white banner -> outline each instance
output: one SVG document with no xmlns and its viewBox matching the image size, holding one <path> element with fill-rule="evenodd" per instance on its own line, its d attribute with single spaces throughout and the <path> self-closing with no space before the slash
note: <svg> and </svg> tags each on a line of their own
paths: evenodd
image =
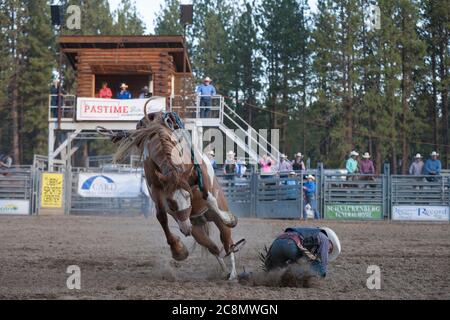
<svg viewBox="0 0 450 320">
<path fill-rule="evenodd" d="M 392 211 L 392 220 L 400 220 L 423 221 L 449 221 L 449 207 L 441 206 L 393 206 Z"/>
<path fill-rule="evenodd" d="M 0 200 L 0 215 L 29 215 L 30 213 L 30 204 L 29 200 Z"/>
<path fill-rule="evenodd" d="M 86 98 L 77 98 L 77 121 L 140 121 L 144 116 L 144 106 L 148 99 L 134 99 L 126 100 L 108 99 Z M 166 109 L 166 97 L 155 97 L 147 104 L 147 113 L 151 113 L 163 111 Z"/>
<path fill-rule="evenodd" d="M 132 198 L 139 197 L 141 193 L 141 174 L 110 174 L 104 173 L 100 174 L 96 173 L 80 173 L 78 183 L 78 194 L 83 197 L 110 198 Z"/>
</svg>

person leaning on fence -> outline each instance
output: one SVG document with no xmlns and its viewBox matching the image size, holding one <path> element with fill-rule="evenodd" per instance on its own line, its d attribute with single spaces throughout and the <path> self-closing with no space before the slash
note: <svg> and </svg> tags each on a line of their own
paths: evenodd
<svg viewBox="0 0 450 320">
<path fill-rule="evenodd" d="M 275 164 L 275 163 L 267 153 L 266 155 L 262 155 L 264 156 L 259 160 L 258 164 L 260 165 L 261 169 L 261 173 L 265 174 L 269 174 L 273 173 L 273 171 L 272 169 Z"/>
<path fill-rule="evenodd" d="M 295 171 L 305 171 L 306 169 L 303 159 L 303 155 L 300 152 L 295 155 L 295 159 L 292 162 L 292 169 Z"/>
<path fill-rule="evenodd" d="M 247 168 L 246 163 L 244 159 L 241 158 L 237 160 L 236 165 L 236 173 L 237 177 L 242 178 L 243 178 L 247 170 Z"/>
<path fill-rule="evenodd" d="M 358 161 L 357 159 L 359 155 L 360 154 L 355 151 L 353 151 L 350 153 L 350 157 L 347 159 L 346 164 L 346 169 L 349 175 L 355 175 L 358 171 Z M 350 176 L 349 178 L 348 176 L 348 180 L 352 180 L 355 178 Z"/>
<path fill-rule="evenodd" d="M 13 161 L 11 156 L 8 154 L 0 154 L 0 171 L 11 168 L 12 164 Z M 7 172 L 5 173 L 1 173 L 5 176 L 6 176 L 10 174 Z"/>
<path fill-rule="evenodd" d="M 423 162 L 421 154 L 417 153 L 414 158 L 414 162 L 410 165 L 409 170 L 409 174 L 415 176 L 421 176 L 423 173 L 424 162 Z"/>
<path fill-rule="evenodd" d="M 306 204 L 310 206 L 314 213 L 314 219 L 320 219 L 320 215 L 317 208 L 316 192 L 316 188 L 315 177 L 311 175 L 307 175 L 307 181 L 304 185 L 303 187 L 305 198 L 305 202 L 303 210 L 303 217 L 306 221 L 307 217 L 307 215 Z"/>
<path fill-rule="evenodd" d="M 442 166 L 440 160 L 437 159 L 439 155 L 436 151 L 433 151 L 430 155 L 431 158 L 426 161 L 423 170 L 423 174 L 426 175 L 431 176 L 429 175 L 437 176 L 441 174 L 441 170 Z M 427 180 L 431 182 L 436 180 L 437 179 L 428 177 Z"/>
<path fill-rule="evenodd" d="M 104 99 L 111 99 L 113 95 L 111 90 L 108 86 L 108 84 L 107 82 L 103 82 L 102 85 L 102 87 L 99 92 L 99 98 Z"/>
<path fill-rule="evenodd" d="M 281 154 L 280 158 L 280 162 L 278 167 L 278 171 L 281 173 L 285 173 L 286 174 L 291 171 L 293 170 L 291 162 L 290 162 L 285 154 Z"/>
<path fill-rule="evenodd" d="M 212 83 L 212 79 L 208 77 L 206 77 L 201 85 L 198 86 L 196 92 L 200 97 L 200 117 L 203 118 L 208 118 L 210 114 L 210 110 L 212 106 L 212 97 L 216 95 L 216 91 L 215 87 L 210 83 Z"/>
<path fill-rule="evenodd" d="M 372 160 L 370 160 L 371 156 L 368 152 L 365 152 L 362 157 L 363 158 L 360 162 L 358 166 L 359 168 L 359 173 L 366 176 L 361 177 L 361 180 L 374 180 L 375 170 L 374 165 Z"/>
</svg>

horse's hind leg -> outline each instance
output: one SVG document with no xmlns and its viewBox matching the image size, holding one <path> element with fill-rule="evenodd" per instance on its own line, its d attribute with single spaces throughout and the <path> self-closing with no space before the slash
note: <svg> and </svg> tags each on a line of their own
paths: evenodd
<svg viewBox="0 0 450 320">
<path fill-rule="evenodd" d="M 231 271 L 229 275 L 229 280 L 234 280 L 237 276 L 235 258 L 234 253 L 230 251 L 233 244 L 232 236 L 231 232 L 231 228 L 230 228 L 223 224 L 221 220 L 216 216 L 212 216 L 214 217 L 210 217 L 220 231 L 220 236 L 225 252 L 230 255 L 231 269 Z M 220 263 L 223 269 L 223 264 L 224 266 L 223 258 L 218 257 L 219 261 L 219 265 Z"/>
<path fill-rule="evenodd" d="M 184 260 L 189 256 L 189 252 L 185 246 L 178 237 L 171 233 L 168 224 L 168 217 L 166 212 L 162 209 L 160 205 L 156 204 L 157 214 L 157 218 L 162 227 L 166 237 L 168 243 L 171 249 L 172 256 L 175 260 L 180 261 Z"/>
</svg>

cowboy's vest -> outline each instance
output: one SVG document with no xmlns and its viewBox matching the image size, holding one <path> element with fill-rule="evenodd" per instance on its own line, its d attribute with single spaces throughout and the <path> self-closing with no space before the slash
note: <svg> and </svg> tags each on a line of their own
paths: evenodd
<svg viewBox="0 0 450 320">
<path fill-rule="evenodd" d="M 320 244 L 318 235 L 322 232 L 321 229 L 314 227 L 301 227 L 299 228 L 287 228 L 284 233 L 280 235 L 277 239 L 290 239 L 297 243 L 297 245 L 299 241 L 303 247 L 309 250 L 312 254 L 317 254 Z"/>
</svg>

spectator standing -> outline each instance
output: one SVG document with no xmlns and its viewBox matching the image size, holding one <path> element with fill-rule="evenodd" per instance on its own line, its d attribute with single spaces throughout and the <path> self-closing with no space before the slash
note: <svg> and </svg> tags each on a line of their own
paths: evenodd
<svg viewBox="0 0 450 320">
<path fill-rule="evenodd" d="M 215 155 L 214 151 L 210 150 L 207 154 L 209 160 L 214 170 L 215 169 L 216 171 L 217 167 L 217 164 L 215 159 Z"/>
<path fill-rule="evenodd" d="M 419 176 L 423 174 L 423 172 L 424 162 L 423 162 L 421 154 L 417 153 L 415 157 L 414 158 L 414 162 L 410 165 L 409 172 L 410 175 Z"/>
<path fill-rule="evenodd" d="M 245 174 L 247 169 L 245 160 L 243 159 L 238 159 L 237 163 L 236 164 L 236 174 L 239 178 L 243 178 L 243 177 Z"/>
<path fill-rule="evenodd" d="M 106 99 L 111 99 L 113 95 L 111 90 L 108 86 L 108 84 L 107 82 L 103 82 L 102 85 L 102 87 L 99 92 L 99 98 Z"/>
<path fill-rule="evenodd" d="M 275 163 L 274 162 L 269 155 L 265 154 L 259 162 L 259 164 L 261 167 L 261 172 L 266 174 L 271 173 L 272 173 L 272 167 Z"/>
<path fill-rule="evenodd" d="M 367 152 L 365 152 L 362 157 L 363 158 L 358 165 L 360 174 L 369 175 L 373 175 L 375 174 L 375 170 L 374 165 L 372 160 L 370 160 L 371 157 L 369 153 Z M 366 176 L 367 180 L 372 178 L 374 177 L 367 177 Z"/>
<path fill-rule="evenodd" d="M 148 86 L 146 86 L 142 88 L 141 91 L 139 98 L 140 99 L 148 99 L 152 97 L 152 93 L 149 92 L 149 90 Z"/>
<path fill-rule="evenodd" d="M 314 212 L 314 219 L 320 219 L 320 215 L 317 209 L 316 192 L 316 188 L 315 177 L 311 175 L 307 175 L 307 182 L 304 184 L 303 188 L 305 197 L 305 204 L 303 210 L 303 217 L 306 221 L 307 217 L 306 205 L 310 204 L 309 205 Z"/>
<path fill-rule="evenodd" d="M 357 159 L 359 155 L 360 154 L 355 151 L 351 151 L 350 156 L 346 162 L 346 169 L 349 175 L 350 174 L 356 174 L 358 171 L 358 161 Z"/>
<path fill-rule="evenodd" d="M 120 87 L 121 91 L 117 94 L 117 99 L 123 100 L 132 99 L 132 96 L 131 93 L 127 90 L 129 86 L 124 83 L 122 83 Z"/>
<path fill-rule="evenodd" d="M 8 154 L 0 154 L 0 168 L 10 168 L 11 166 L 13 161 L 11 156 Z"/>
<path fill-rule="evenodd" d="M 441 173 L 441 164 L 440 160 L 437 159 L 439 155 L 436 151 L 434 151 L 430 154 L 431 158 L 426 161 L 423 170 L 423 174 L 426 175 L 440 175 Z M 434 178 L 427 178 L 427 180 L 431 182 L 437 180 Z"/>
<path fill-rule="evenodd" d="M 64 106 L 64 102 L 63 100 L 65 92 L 64 91 L 61 87 L 60 81 L 56 79 L 57 80 L 54 80 L 52 85 L 50 89 L 51 101 L 51 114 L 52 118 L 58 118 L 58 107 L 60 106 Z"/>
<path fill-rule="evenodd" d="M 200 117 L 203 118 L 208 118 L 210 113 L 210 109 L 212 106 L 212 98 L 215 94 L 216 96 L 216 91 L 215 87 L 210 83 L 212 83 L 212 79 L 208 77 L 207 76 L 204 80 L 203 84 L 202 84 L 197 88 L 196 92 L 200 97 Z"/>
<path fill-rule="evenodd" d="M 292 163 L 292 169 L 295 171 L 305 171 L 306 169 L 303 159 L 303 156 L 300 152 L 295 155 L 295 158 Z"/>
<path fill-rule="evenodd" d="M 233 179 L 234 176 L 236 171 L 236 165 L 235 154 L 232 150 L 227 153 L 227 157 L 225 161 L 224 170 L 225 178 L 231 180 L 229 179 Z"/>
<path fill-rule="evenodd" d="M 291 162 L 290 162 L 285 154 L 281 154 L 280 158 L 280 162 L 278 167 L 278 171 L 281 173 L 285 173 L 293 171 Z"/>
</svg>

